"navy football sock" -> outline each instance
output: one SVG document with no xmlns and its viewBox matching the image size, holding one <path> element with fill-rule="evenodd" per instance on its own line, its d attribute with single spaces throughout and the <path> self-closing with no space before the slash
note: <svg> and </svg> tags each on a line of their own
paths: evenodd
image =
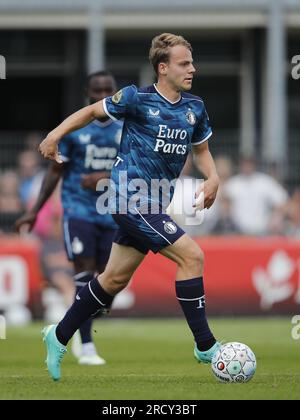
<svg viewBox="0 0 300 420">
<path fill-rule="evenodd" d="M 176 295 L 184 313 L 189 326 L 194 336 L 197 347 L 200 351 L 206 351 L 214 345 L 216 341 L 208 325 L 205 310 L 205 298 L 203 281 L 203 277 L 202 277 L 181 281 L 176 281 Z"/>
<path fill-rule="evenodd" d="M 88 343 L 93 341 L 92 338 L 92 333 L 91 335 L 93 319 L 91 318 L 90 318 L 81 325 L 79 330 L 81 338 L 82 344 Z M 85 285 L 94 278 L 94 274 L 89 272 L 85 272 L 79 273 L 74 276 L 75 283 L 76 287 L 76 294 L 78 294 Z"/>
<path fill-rule="evenodd" d="M 73 304 L 66 314 L 62 321 L 58 325 L 56 329 L 56 334 L 58 341 L 65 346 L 79 327 L 92 316 L 104 309 L 105 310 L 109 309 L 112 303 L 114 297 L 108 294 L 101 286 L 96 277 L 83 287 L 77 296 Z"/>
</svg>

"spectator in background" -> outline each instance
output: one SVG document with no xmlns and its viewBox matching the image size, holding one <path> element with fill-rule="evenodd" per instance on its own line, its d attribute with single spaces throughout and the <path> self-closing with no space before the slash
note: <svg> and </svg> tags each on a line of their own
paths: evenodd
<svg viewBox="0 0 300 420">
<path fill-rule="evenodd" d="M 232 206 L 229 201 L 229 197 L 224 198 L 224 202 L 222 202 L 224 195 L 224 186 L 231 177 L 233 173 L 233 167 L 232 162 L 230 158 L 224 155 L 219 155 L 215 160 L 217 172 L 219 176 L 220 182 L 217 196 L 215 201 L 213 205 L 209 210 L 205 210 L 205 222 L 202 226 L 206 229 L 206 233 L 216 233 L 216 229 L 219 230 L 220 228 L 219 222 L 222 218 L 223 224 L 224 220 L 224 216 L 227 220 L 227 216 L 225 216 L 226 211 Z M 235 225 L 234 231 L 233 234 L 237 230 Z"/>
<path fill-rule="evenodd" d="M 39 145 L 41 141 L 44 136 L 39 133 L 40 132 L 32 131 L 34 132 L 30 132 L 24 139 L 25 149 L 28 150 L 35 152 L 35 154 L 38 149 Z"/>
<path fill-rule="evenodd" d="M 272 218 L 276 213 L 276 218 L 280 217 L 283 221 L 284 209 L 287 202 L 288 195 L 284 188 L 274 179 L 268 175 L 257 171 L 255 162 L 253 158 L 242 158 L 240 162 L 240 174 L 234 176 L 227 181 L 224 187 L 225 194 L 231 200 L 232 206 L 232 216 L 234 221 L 241 233 L 248 235 L 265 235 L 271 232 L 269 229 L 272 224 Z"/>
<path fill-rule="evenodd" d="M 12 170 L 7 170 L 0 175 L 0 231 L 5 232 L 12 232 L 13 228 L 13 224 L 23 211 L 23 209 L 19 195 L 19 181 L 17 173 Z"/>
<path fill-rule="evenodd" d="M 284 229 L 284 234 L 290 237 L 300 239 L 300 187 L 298 187 L 293 193 L 286 208 L 287 218 L 285 222 Z"/>
<path fill-rule="evenodd" d="M 25 150 L 19 155 L 18 162 L 18 168 L 20 179 L 20 196 L 22 203 L 24 207 L 28 208 L 28 204 L 32 199 L 36 197 L 39 191 L 43 176 L 43 171 L 40 164 L 40 159 L 38 153 L 34 151 L 30 150 Z"/>
<path fill-rule="evenodd" d="M 279 165 L 275 162 L 270 162 L 266 164 L 263 169 L 264 169 L 267 174 L 280 183 L 283 181 L 282 176 L 283 175 Z"/>
<path fill-rule="evenodd" d="M 22 211 L 22 207 L 21 202 L 19 196 L 19 181 L 17 173 L 12 170 L 7 170 L 0 175 L 0 211 L 5 212 L 16 213 Z"/>
<path fill-rule="evenodd" d="M 211 232 L 211 234 L 216 235 L 230 235 L 239 234 L 240 232 L 232 217 L 231 201 L 227 196 L 223 194 L 218 201 L 218 218 L 217 222 Z"/>
<path fill-rule="evenodd" d="M 181 183 L 182 188 L 178 188 L 178 181 L 172 201 L 168 209 L 168 214 L 191 236 L 205 235 L 213 231 L 216 232 L 214 228 L 215 228 L 221 217 L 224 224 L 227 216 L 225 218 L 225 203 L 221 205 L 221 199 L 225 182 L 229 179 L 232 174 L 232 164 L 230 159 L 225 156 L 220 156 L 215 159 L 216 166 L 220 181 L 217 198 L 211 208 L 195 212 L 195 210 L 192 206 L 196 187 L 196 180 L 201 179 L 201 175 L 197 174 L 194 176 L 196 172 L 192 159 L 191 153 L 188 157 L 179 179 Z M 184 203 L 184 209 L 185 211 L 180 214 L 176 213 L 176 202 Z M 231 233 L 237 232 L 237 228 L 235 225 Z M 229 223 L 226 221 L 228 231 L 226 232 L 229 233 Z M 218 225 L 218 230 L 221 229 L 221 225 Z M 185 183 L 186 179 L 190 181 L 189 183 Z M 232 222 L 230 226 L 234 226 Z"/>
<path fill-rule="evenodd" d="M 227 156 L 223 155 L 216 157 L 216 162 L 218 174 L 221 182 L 221 187 L 223 187 L 226 182 L 230 179 L 233 173 L 233 168 L 231 159 Z"/>
</svg>

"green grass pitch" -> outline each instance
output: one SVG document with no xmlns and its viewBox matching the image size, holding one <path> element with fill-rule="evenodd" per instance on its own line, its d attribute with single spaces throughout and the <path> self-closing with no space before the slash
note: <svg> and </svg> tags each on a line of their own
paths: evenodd
<svg viewBox="0 0 300 420">
<path fill-rule="evenodd" d="M 45 369 L 45 350 L 40 337 L 41 324 L 34 324 L 28 327 L 7 329 L 7 340 L 0 340 L 0 399 L 93 399 L 100 400 L 169 399 L 174 400 L 237 399 L 300 399 L 300 341 L 293 340 L 291 336 L 291 318 L 215 318 L 209 321 L 217 338 L 226 341 L 240 341 L 250 346 L 256 354 L 258 365 L 257 371 L 252 381 L 246 384 L 221 384 L 213 377 L 210 366 L 198 364 L 193 357 L 193 340 L 184 320 L 177 319 L 133 320 L 123 320 L 111 319 L 95 322 L 95 338 L 101 354 L 107 361 L 106 366 L 94 367 L 79 366 L 69 351 L 62 365 L 63 378 L 58 384 L 51 381 Z"/>
</svg>

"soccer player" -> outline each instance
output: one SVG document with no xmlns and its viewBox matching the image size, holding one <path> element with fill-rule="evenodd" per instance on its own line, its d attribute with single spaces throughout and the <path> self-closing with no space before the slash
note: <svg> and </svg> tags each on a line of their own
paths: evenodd
<svg viewBox="0 0 300 420">
<path fill-rule="evenodd" d="M 78 295 L 77 299 L 58 325 L 46 327 L 43 332 L 48 353 L 47 366 L 51 376 L 55 381 L 61 377 L 60 366 L 68 342 L 81 323 L 99 310 L 109 309 L 114 296 L 125 288 L 136 269 L 141 263 L 149 250 L 160 253 L 177 264 L 176 287 L 176 295 L 195 339 L 194 354 L 199 362 L 209 363 L 220 345 L 213 336 L 206 318 L 203 279 L 203 253 L 197 244 L 166 214 L 161 194 L 149 195 L 142 193 L 137 201 L 135 185 L 142 185 L 150 190 L 152 181 L 170 181 L 178 177 L 187 157 L 188 152 L 192 148 L 196 164 L 205 176 L 207 180 L 197 189 L 195 206 L 199 206 L 200 194 L 204 192 L 204 207 L 209 208 L 214 202 L 217 192 L 219 181 L 214 162 L 209 150 L 208 141 L 212 134 L 203 101 L 198 97 L 187 93 L 191 88 L 195 70 L 192 57 L 192 47 L 183 37 L 165 33 L 153 38 L 149 56 L 159 80 L 156 84 L 140 89 L 132 85 L 123 89 L 113 96 L 80 110 L 69 117 L 50 133 L 40 145 L 40 152 L 45 158 L 59 160 L 58 145 L 61 138 L 71 131 L 87 124 L 97 118 L 108 116 L 114 119 L 124 119 L 124 125 L 119 153 L 111 175 L 113 186 L 110 193 L 117 199 L 112 201 L 110 208 L 119 227 L 112 248 L 108 263 L 104 272 L 90 282 Z M 124 203 L 130 207 L 127 213 Z M 135 201 L 140 204 L 134 206 Z"/>
<path fill-rule="evenodd" d="M 68 258 L 73 262 L 75 274 L 74 278 L 77 292 L 93 278 L 96 271 L 103 272 L 108 259 L 113 239 L 117 226 L 110 214 L 98 214 L 96 204 L 99 194 L 96 190 L 96 185 L 99 179 L 109 177 L 118 152 L 123 122 L 115 121 L 105 114 L 101 114 L 86 126 L 69 134 L 63 138 L 59 145 L 60 159 L 63 163 L 51 162 L 42 184 L 38 198 L 32 210 L 17 221 L 16 226 L 19 231 L 25 225 L 29 225 L 29 230 L 33 228 L 40 210 L 52 194 L 60 179 L 62 178 L 62 203 L 64 211 L 64 239 Z M 116 83 L 114 77 L 106 71 L 100 71 L 89 76 L 87 80 L 86 95 L 91 106 L 106 97 L 116 93 Z M 79 364 L 98 365 L 104 364 L 105 360 L 98 355 L 92 337 L 92 318 L 90 317 L 81 324 L 79 329 L 82 343 L 81 353 L 79 359 Z"/>
</svg>

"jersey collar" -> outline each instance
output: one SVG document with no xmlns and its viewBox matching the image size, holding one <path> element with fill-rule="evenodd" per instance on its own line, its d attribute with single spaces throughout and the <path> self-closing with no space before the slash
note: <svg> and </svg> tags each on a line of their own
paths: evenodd
<svg viewBox="0 0 300 420">
<path fill-rule="evenodd" d="M 180 96 L 180 97 L 177 101 L 173 102 L 171 101 L 167 98 L 161 93 L 160 92 L 157 88 L 155 82 L 154 85 L 153 85 L 158 95 L 162 97 L 164 100 L 173 105 L 174 105 L 180 102 L 182 98 L 182 96 Z"/>
</svg>

